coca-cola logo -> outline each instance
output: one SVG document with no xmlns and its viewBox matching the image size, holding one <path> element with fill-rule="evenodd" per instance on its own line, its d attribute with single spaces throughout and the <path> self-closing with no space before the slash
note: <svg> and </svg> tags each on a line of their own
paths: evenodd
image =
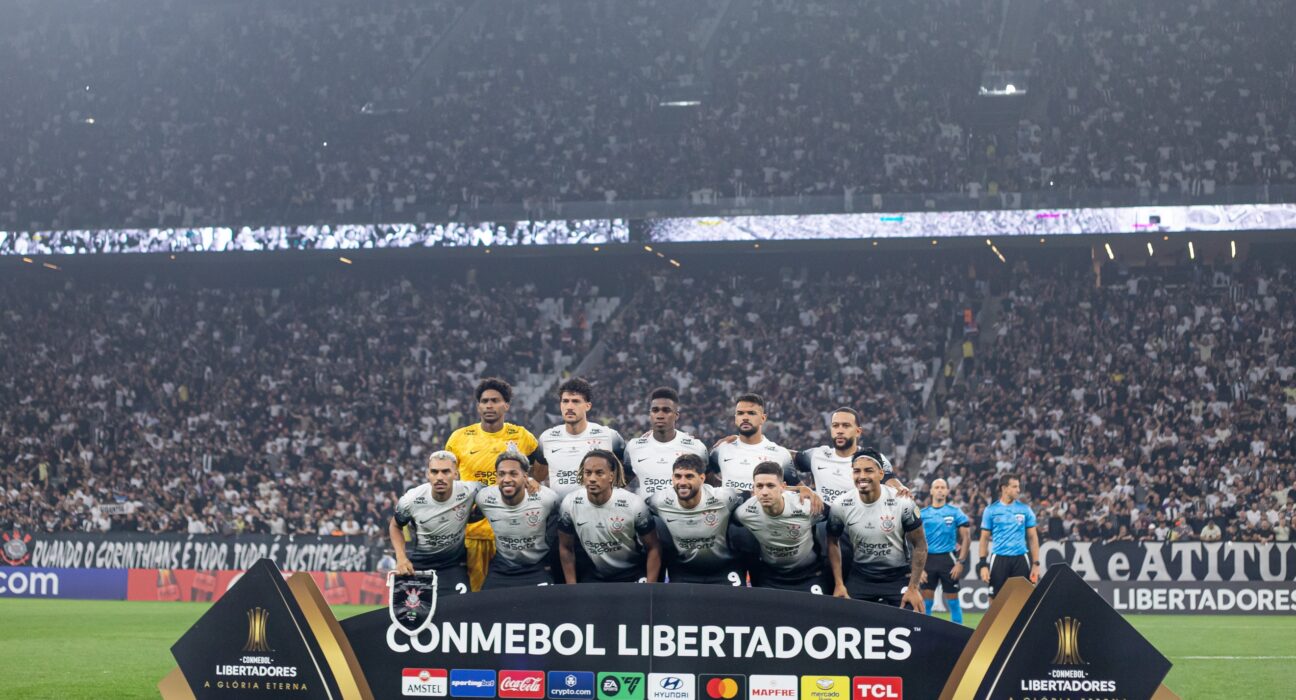
<svg viewBox="0 0 1296 700">
<path fill-rule="evenodd" d="M 544 687 L 543 672 L 535 671 L 501 671 L 499 675 L 498 690 L 498 697 L 537 700 L 544 697 Z"/>
</svg>

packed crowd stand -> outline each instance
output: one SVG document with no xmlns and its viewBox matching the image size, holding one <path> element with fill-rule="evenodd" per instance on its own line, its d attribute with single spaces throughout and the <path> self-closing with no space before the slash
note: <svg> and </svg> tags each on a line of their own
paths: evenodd
<svg viewBox="0 0 1296 700">
<path fill-rule="evenodd" d="M 1281 0 L 1050 2 L 1042 7 L 1030 66 L 1030 102 L 1014 138 L 971 119 L 983 70 L 998 68 L 1003 4 L 989 0 L 943 0 L 916 6 L 886 2 L 758 0 L 723 15 L 715 2 L 550 0 L 528 3 L 463 0 L 290 3 L 135 3 L 15 0 L 0 31 L 0 54 L 14 98 L 0 107 L 0 230 L 318 223 L 343 216 L 386 224 L 422 211 L 439 221 L 479 205 L 704 198 L 952 192 L 977 197 L 998 192 L 1111 188 L 1206 196 L 1227 185 L 1296 185 L 1291 11 Z M 663 98 L 686 77 L 705 84 L 705 100 L 697 108 L 664 107 Z M 427 69 L 428 52 L 446 34 L 453 40 L 437 72 Z M 455 22 L 471 11 L 484 13 L 484 21 L 454 37 Z M 719 19 L 719 26 L 704 51 L 704 28 Z"/>
<path fill-rule="evenodd" d="M 483 376 L 563 375 L 598 347 L 604 356 L 589 375 L 595 391 L 590 419 L 634 438 L 648 429 L 647 396 L 660 384 L 680 391 L 680 428 L 711 443 L 732 432 L 732 397 L 753 390 L 767 399 L 769 438 L 795 451 L 826 444 L 826 416 L 840 404 L 857 408 L 866 441 L 888 452 L 921 499 L 934 477 L 947 478 L 954 503 L 975 514 L 991 501 L 999 473 L 1018 472 L 1045 540 L 1291 540 L 1296 419 L 1296 303 L 1291 272 L 1278 266 L 1247 266 L 1214 274 L 1203 267 L 1120 273 L 1109 266 L 1098 286 L 1088 267 L 1004 267 L 1001 319 L 982 331 L 982 350 L 927 418 L 923 387 L 943 378 L 930 372 L 963 331 L 962 309 L 981 305 L 986 286 L 959 268 L 916 258 L 910 263 L 852 272 L 816 268 L 628 270 L 619 289 L 578 278 L 549 289 L 520 278 L 483 283 L 313 277 L 275 288 L 234 284 L 222 287 L 156 282 L 113 284 L 78 281 L 35 287 L 18 280 L 0 286 L 0 411 L 0 510 L 5 528 L 50 531 L 128 530 L 189 533 L 382 534 L 397 497 L 421 478 L 421 462 L 457 428 L 477 421 L 471 387 Z M 535 414 L 510 416 L 537 433 L 559 422 L 550 386 Z M 590 313 L 597 297 L 625 298 L 624 312 L 603 324 Z M 912 470 L 905 472 L 905 447 L 918 444 Z"/>
</svg>

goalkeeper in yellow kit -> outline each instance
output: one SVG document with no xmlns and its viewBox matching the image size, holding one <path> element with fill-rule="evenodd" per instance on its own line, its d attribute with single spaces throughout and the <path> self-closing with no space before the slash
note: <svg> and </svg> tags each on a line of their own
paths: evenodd
<svg viewBox="0 0 1296 700">
<path fill-rule="evenodd" d="M 474 391 L 481 422 L 455 430 L 444 447 L 458 458 L 460 480 L 481 482 L 486 485 L 496 484 L 495 464 L 496 456 L 511 449 L 524 455 L 531 454 L 537 447 L 537 439 L 523 427 L 504 422 L 512 397 L 512 387 L 502 379 L 488 378 L 480 381 Z M 483 519 L 467 524 L 465 539 L 470 586 L 473 591 L 479 590 L 486 576 L 489 562 L 495 553 L 494 536 L 488 520 Z"/>
</svg>

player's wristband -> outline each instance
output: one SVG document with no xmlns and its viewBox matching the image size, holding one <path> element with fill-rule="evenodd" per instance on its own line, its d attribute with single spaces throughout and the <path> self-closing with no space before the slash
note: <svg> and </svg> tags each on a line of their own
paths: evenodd
<svg viewBox="0 0 1296 700">
<path fill-rule="evenodd" d="M 984 570 L 988 570 L 990 567 L 987 562 L 983 561 L 978 563 L 977 568 L 978 573 Z"/>
<path fill-rule="evenodd" d="M 1035 561 L 1034 561 L 1031 563 L 1035 566 L 1039 566 L 1040 564 L 1041 563 L 1037 560 Z"/>
</svg>

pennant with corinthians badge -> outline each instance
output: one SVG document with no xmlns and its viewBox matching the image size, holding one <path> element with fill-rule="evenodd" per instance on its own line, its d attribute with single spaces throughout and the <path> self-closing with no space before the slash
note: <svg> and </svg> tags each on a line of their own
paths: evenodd
<svg viewBox="0 0 1296 700">
<path fill-rule="evenodd" d="M 435 571 L 422 571 L 409 575 L 399 575 L 394 572 L 388 575 L 389 599 L 389 612 L 392 622 L 408 635 L 414 636 L 431 626 L 437 603 L 437 575 Z"/>
</svg>

